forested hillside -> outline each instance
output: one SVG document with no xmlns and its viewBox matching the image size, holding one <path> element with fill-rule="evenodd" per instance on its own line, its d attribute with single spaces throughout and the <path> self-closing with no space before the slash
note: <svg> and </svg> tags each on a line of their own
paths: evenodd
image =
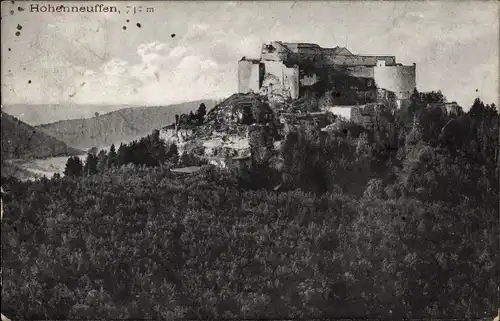
<svg viewBox="0 0 500 321">
<path fill-rule="evenodd" d="M 39 158 L 79 154 L 81 152 L 73 148 L 69 147 L 64 143 L 49 135 L 27 124 L 12 116 L 7 114 L 2 111 L 1 114 L 1 141 L 2 149 L 1 153 L 2 161 L 8 159 L 31 158 Z"/>
<path fill-rule="evenodd" d="M 85 150 L 95 147 L 102 148 L 118 143 L 139 138 L 149 133 L 154 129 L 163 127 L 175 121 L 175 115 L 196 110 L 202 102 L 209 108 L 213 107 L 215 102 L 211 100 L 203 100 L 205 101 L 196 101 L 167 106 L 149 107 L 135 107 L 122 109 L 105 114 L 90 118 L 66 120 L 37 126 L 36 128 L 53 136 L 73 147 Z"/>
<path fill-rule="evenodd" d="M 499 248 L 499 183 L 499 116 L 496 107 L 477 100 L 465 115 L 453 116 L 441 110 L 424 108 L 430 102 L 444 99 L 437 93 L 428 94 L 415 92 L 409 109 L 395 113 L 392 125 L 367 129 L 348 122 L 329 132 L 315 135 L 298 132 L 289 134 L 280 153 L 282 166 L 274 166 L 272 160 L 254 160 L 250 169 L 219 170 L 206 164 L 198 173 L 186 175 L 171 173 L 170 167 L 192 165 L 188 155 L 178 155 L 175 145 L 167 146 L 154 133 L 141 140 L 119 147 L 118 151 L 89 154 L 85 160 L 74 157 L 67 162 L 67 176 L 26 182 L 3 178 L 5 212 L 2 224 L 2 313 L 12 318 L 89 318 L 270 319 L 355 317 L 399 320 L 403 318 L 481 318 L 495 314 L 498 302 Z"/>
</svg>

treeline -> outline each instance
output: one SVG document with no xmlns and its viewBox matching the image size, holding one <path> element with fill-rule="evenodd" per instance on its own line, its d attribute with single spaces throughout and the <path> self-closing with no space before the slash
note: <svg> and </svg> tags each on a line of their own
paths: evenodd
<svg viewBox="0 0 500 321">
<path fill-rule="evenodd" d="M 109 152 L 102 150 L 97 153 L 88 153 L 84 162 L 77 156 L 69 158 L 66 164 L 64 174 L 67 176 L 73 176 L 92 175 L 103 172 L 111 168 L 132 164 L 136 166 L 156 167 L 168 163 L 174 166 L 196 166 L 206 164 L 206 161 L 200 159 L 195 156 L 185 152 L 180 155 L 177 145 L 174 143 L 168 144 L 160 138 L 158 129 L 152 132 L 153 133 L 139 140 L 135 140 L 127 144 L 121 143 L 117 151 L 114 144 L 111 146 Z"/>
<path fill-rule="evenodd" d="M 101 173 L 110 168 L 130 164 L 150 167 L 162 165 L 166 162 L 176 165 L 187 166 L 201 165 L 207 163 L 186 152 L 180 155 L 176 143 L 167 144 L 161 139 L 158 130 L 154 130 L 151 134 L 138 140 L 135 140 L 127 144 L 120 144 L 118 151 L 113 143 L 111 146 L 109 152 L 102 150 L 97 153 L 92 151 L 88 153 L 84 161 L 77 156 L 70 157 L 66 164 L 64 174 L 68 176 L 73 176 L 92 175 L 101 172 Z M 205 103 L 201 103 L 196 113 L 183 114 L 175 116 L 177 124 L 203 124 L 207 110 Z"/>
<path fill-rule="evenodd" d="M 179 125 L 201 125 L 205 121 L 205 117 L 207 113 L 206 105 L 202 102 L 199 107 L 195 113 L 192 112 L 192 111 L 188 114 L 175 115 L 176 123 Z"/>
<path fill-rule="evenodd" d="M 275 181 L 263 180 L 259 187 L 272 188 L 281 183 L 281 189 L 298 189 L 319 194 L 329 191 L 339 190 L 352 195 L 360 196 L 364 193 L 374 193 L 379 197 L 390 199 L 407 196 L 416 197 L 422 200 L 453 202 L 471 202 L 491 204 L 494 208 L 498 204 L 499 182 L 499 116 L 495 105 L 486 105 L 477 98 L 468 112 L 456 115 L 440 108 L 426 108 L 427 104 L 445 100 L 440 92 L 420 93 L 414 92 L 410 108 L 388 115 L 388 120 L 368 129 L 351 122 L 340 123 L 336 130 L 315 135 L 309 135 L 304 132 L 294 132 L 287 136 L 280 154 L 282 164 L 279 170 L 271 166 L 272 160 L 268 161 L 266 165 L 260 168 L 268 171 L 263 178 L 278 177 Z"/>
</svg>

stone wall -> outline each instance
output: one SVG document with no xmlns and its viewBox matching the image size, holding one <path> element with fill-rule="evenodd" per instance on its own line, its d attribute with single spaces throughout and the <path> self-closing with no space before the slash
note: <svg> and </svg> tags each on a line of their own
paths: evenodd
<svg viewBox="0 0 500 321">
<path fill-rule="evenodd" d="M 313 132 L 318 131 L 322 128 L 326 127 L 330 122 L 330 118 L 327 112 L 316 112 L 314 113 L 301 114 L 289 113 L 282 113 L 280 116 L 280 122 L 282 125 L 282 135 L 284 136 L 288 135 L 291 131 L 298 130 L 302 130 L 308 132 Z"/>
<path fill-rule="evenodd" d="M 271 61 L 280 61 L 282 62 L 287 60 L 291 51 L 280 42 L 275 41 L 271 42 L 271 43 L 262 45 L 261 56 L 262 60 Z"/>
<path fill-rule="evenodd" d="M 326 64 L 353 66 L 376 66 L 378 61 L 383 60 L 388 65 L 395 65 L 396 61 L 394 56 L 374 56 L 354 55 L 344 48 L 323 48 L 316 44 L 308 43 L 284 43 L 277 41 L 273 41 L 262 46 L 261 57 L 263 60 L 282 61 L 286 63 L 297 64 L 301 64 L 302 62 L 312 60 Z"/>
<path fill-rule="evenodd" d="M 374 69 L 373 67 L 361 66 L 350 66 L 345 69 L 348 75 L 349 75 L 353 77 L 364 78 L 368 78 L 373 79 L 374 77 Z"/>
<path fill-rule="evenodd" d="M 294 53 L 295 53 L 316 54 L 321 53 L 323 49 L 319 45 L 312 43 L 283 43 L 288 49 Z"/>
<path fill-rule="evenodd" d="M 282 97 L 284 99 L 288 98 L 295 99 L 299 98 L 299 69 L 297 66 L 289 67 L 285 66 L 282 62 L 276 61 L 265 61 L 263 63 L 265 72 L 261 90 L 262 93 L 272 98 L 276 96 Z"/>
<path fill-rule="evenodd" d="M 411 66 L 378 66 L 374 67 L 374 77 L 376 85 L 379 88 L 394 92 L 397 100 L 408 100 L 416 87 L 416 65 Z"/>
<path fill-rule="evenodd" d="M 330 107 L 326 107 L 325 110 L 330 113 L 344 118 L 348 120 L 352 119 L 351 118 L 351 112 L 352 108 L 356 108 L 358 106 L 328 106 Z"/>
<path fill-rule="evenodd" d="M 334 65 L 343 66 L 363 66 L 372 67 L 376 66 L 378 61 L 382 60 L 385 61 L 386 65 L 396 65 L 396 60 L 394 56 L 372 56 L 350 55 L 333 55 L 321 53 L 320 54 L 294 53 L 288 53 L 286 56 L 286 60 L 282 60 L 287 64 L 294 64 L 301 65 L 312 62 L 318 66 L 330 66 Z"/>
<path fill-rule="evenodd" d="M 395 56 L 370 56 L 352 55 L 353 56 L 346 55 L 337 55 L 335 56 L 325 56 L 325 63 L 333 65 L 356 66 L 376 66 L 378 61 L 381 60 L 385 61 L 387 65 L 392 65 L 396 64 Z"/>
<path fill-rule="evenodd" d="M 299 91 L 300 87 L 299 80 L 299 66 L 289 67 L 283 69 L 284 79 L 284 86 L 290 91 L 290 95 L 291 99 L 295 99 L 299 98 Z"/>
<path fill-rule="evenodd" d="M 262 79 L 263 66 L 257 61 L 253 60 L 249 60 L 241 59 L 238 64 L 238 91 L 241 93 L 246 93 L 251 91 L 255 92 L 259 91 L 261 85 Z"/>
<path fill-rule="evenodd" d="M 357 102 L 362 104 L 376 101 L 376 88 L 384 89 L 395 93 L 397 106 L 401 106 L 404 101 L 409 99 L 416 85 L 416 77 L 415 66 L 404 66 L 397 64 L 394 56 L 372 56 L 354 55 L 344 48 L 323 48 L 316 44 L 302 43 L 285 43 L 274 41 L 262 46 L 261 56 L 260 60 L 253 60 L 243 59 L 239 63 L 239 93 L 246 93 L 252 91 L 266 95 L 272 101 L 278 100 L 282 102 L 288 99 L 294 100 L 304 95 L 307 90 L 317 91 L 321 94 L 328 90 L 332 90 L 341 96 L 334 104 L 352 104 Z"/>
<path fill-rule="evenodd" d="M 387 111 L 387 107 L 382 104 L 376 103 L 362 105 L 351 108 L 351 115 L 350 119 L 354 122 L 360 125 L 370 128 L 374 126 L 378 125 L 382 123 L 384 118 Z"/>
<path fill-rule="evenodd" d="M 323 48 L 316 44 L 298 43 L 282 43 L 277 41 L 273 41 L 268 44 L 264 44 L 262 47 L 261 56 L 262 60 L 275 61 L 281 61 L 292 64 L 300 64 L 304 61 L 311 60 L 320 61 L 328 65 L 365 66 L 376 66 L 378 61 L 382 60 L 385 61 L 386 65 L 395 65 L 396 61 L 394 56 L 374 56 L 354 55 L 346 50 L 340 52 L 338 48 Z"/>
<path fill-rule="evenodd" d="M 459 106 L 456 102 L 452 102 L 450 103 L 445 103 L 445 107 L 448 114 L 448 115 L 461 116 L 465 113 L 464 112 L 461 106 Z"/>
</svg>

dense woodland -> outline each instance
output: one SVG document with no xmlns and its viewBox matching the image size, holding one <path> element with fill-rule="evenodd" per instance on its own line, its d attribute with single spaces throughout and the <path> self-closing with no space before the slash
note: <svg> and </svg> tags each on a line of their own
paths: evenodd
<svg viewBox="0 0 500 321">
<path fill-rule="evenodd" d="M 445 100 L 439 92 L 422 93 L 414 92 L 410 108 L 390 116 L 392 121 L 369 130 L 348 122 L 337 130 L 319 135 L 294 132 L 286 138 L 281 155 L 283 162 L 278 168 L 265 158 L 248 169 L 221 170 L 207 165 L 198 173 L 183 176 L 169 171 L 172 166 L 194 164 L 189 155 L 179 156 L 175 145 L 165 146 L 156 132 L 138 141 L 88 156 L 85 160 L 69 158 L 65 176 L 26 182 L 3 177 L 5 215 L 2 224 L 2 313 L 13 319 L 53 318 L 162 318 L 166 319 L 251 318 L 379 317 L 384 318 L 473 318 L 493 315 L 498 302 L 499 118 L 497 107 L 476 100 L 466 115 L 450 116 L 439 110 L 425 109 L 426 103 Z"/>
<path fill-rule="evenodd" d="M 185 113 L 189 114 L 197 109 L 200 104 L 206 104 L 207 108 L 212 108 L 216 102 L 211 100 L 204 100 L 202 101 L 194 101 L 165 106 L 143 107 L 145 106 L 125 108 L 102 114 L 96 113 L 94 117 L 58 121 L 53 123 L 37 125 L 36 129 L 46 133 L 64 142 L 70 146 L 86 151 L 96 146 L 109 146 L 112 142 L 133 140 L 146 135 L 150 133 L 153 128 L 161 128 L 175 121 L 175 115 Z"/>
<path fill-rule="evenodd" d="M 1 114 L 1 162 L 3 167 L 6 163 L 6 160 L 12 159 L 41 158 L 81 154 L 79 150 L 69 147 L 63 142 L 33 127 L 6 113 L 2 109 Z"/>
</svg>

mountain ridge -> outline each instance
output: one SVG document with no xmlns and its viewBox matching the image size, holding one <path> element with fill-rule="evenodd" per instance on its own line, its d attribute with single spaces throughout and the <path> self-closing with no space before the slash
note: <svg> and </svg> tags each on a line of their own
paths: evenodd
<svg viewBox="0 0 500 321">
<path fill-rule="evenodd" d="M 90 118 L 82 118 L 66 120 L 60 120 L 55 122 L 37 125 L 36 128 L 58 139 L 75 148 L 85 150 L 96 147 L 101 148 L 106 147 L 112 144 L 117 144 L 140 138 L 154 130 L 165 126 L 175 121 L 175 115 L 187 113 L 196 111 L 200 104 L 204 103 L 208 109 L 212 108 L 215 104 L 215 100 L 197 100 L 194 101 L 171 105 L 159 106 L 129 107 L 113 111 Z"/>
<path fill-rule="evenodd" d="M 9 159 L 45 158 L 49 157 L 77 155 L 83 153 L 79 150 L 71 147 L 52 136 L 42 131 L 38 130 L 34 127 L 5 112 L 2 109 L 1 114 L 2 138 L 1 136 L 2 148 L 1 154 L 2 160 Z"/>
</svg>

